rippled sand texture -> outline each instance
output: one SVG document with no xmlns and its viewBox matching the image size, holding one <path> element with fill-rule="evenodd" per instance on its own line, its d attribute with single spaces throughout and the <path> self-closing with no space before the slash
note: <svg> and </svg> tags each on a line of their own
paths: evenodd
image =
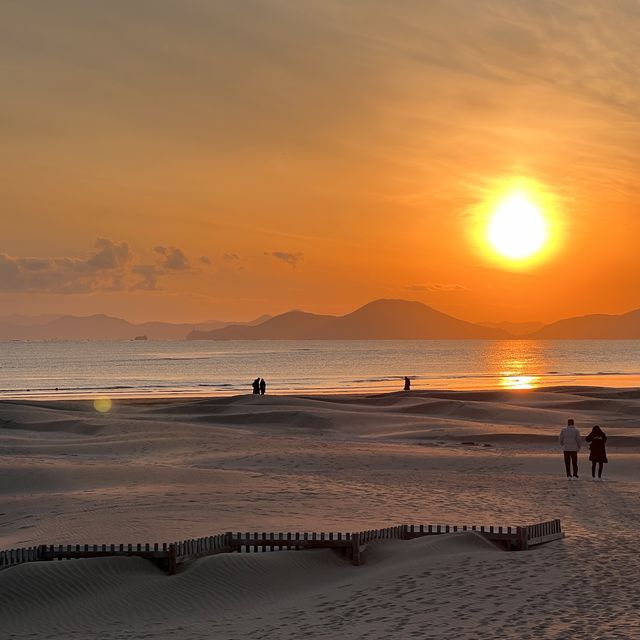
<svg viewBox="0 0 640 640">
<path fill-rule="evenodd" d="M 472 533 L 381 544 L 367 550 L 365 566 L 353 567 L 329 551 L 223 555 L 197 561 L 170 578 L 144 560 L 119 558 L 24 565 L 0 572 L 0 627 L 8 638 L 434 638 L 640 638 L 636 581 L 640 572 L 637 539 L 640 528 L 640 391 L 567 388 L 532 392 L 437 392 L 343 397 L 244 397 L 186 401 L 126 402 L 107 415 L 97 415 L 88 403 L 0 403 L 0 548 L 37 544 L 159 542 L 226 531 L 353 530 L 403 523 L 518 524 L 561 517 L 568 538 L 524 553 L 504 553 Z M 585 449 L 581 455 L 581 481 L 567 483 L 555 436 L 568 417 L 574 417 L 583 434 L 598 421 L 611 436 L 605 483 L 590 482 Z"/>
</svg>

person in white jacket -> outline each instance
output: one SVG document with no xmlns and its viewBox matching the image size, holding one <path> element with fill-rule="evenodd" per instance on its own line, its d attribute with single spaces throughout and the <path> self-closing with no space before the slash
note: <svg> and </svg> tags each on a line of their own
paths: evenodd
<svg viewBox="0 0 640 640">
<path fill-rule="evenodd" d="M 573 419 L 569 419 L 566 427 L 562 429 L 559 438 L 559 443 L 563 450 L 566 473 L 568 479 L 573 480 L 578 480 L 578 469 L 577 454 L 581 447 L 581 436 L 579 430 L 575 427 Z M 573 475 L 571 472 L 572 466 Z"/>
</svg>

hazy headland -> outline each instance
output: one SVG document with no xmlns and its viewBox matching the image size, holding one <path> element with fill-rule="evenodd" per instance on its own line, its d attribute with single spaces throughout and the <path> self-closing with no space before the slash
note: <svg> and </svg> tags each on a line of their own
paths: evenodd
<svg viewBox="0 0 640 640">
<path fill-rule="evenodd" d="M 214 321 L 179 324 L 155 321 L 132 323 L 122 319 L 103 314 L 87 316 L 6 316 L 0 319 L 0 340 L 131 340 L 142 337 L 152 340 L 291 340 L 443 339 L 590 339 L 595 340 L 640 339 L 640 309 L 619 315 L 596 314 L 564 319 L 546 325 L 536 321 L 516 323 L 499 321 L 474 323 L 459 319 L 419 302 L 403 300 L 376 300 L 342 316 L 320 315 L 297 310 L 273 316 L 266 314 L 247 322 Z"/>
</svg>

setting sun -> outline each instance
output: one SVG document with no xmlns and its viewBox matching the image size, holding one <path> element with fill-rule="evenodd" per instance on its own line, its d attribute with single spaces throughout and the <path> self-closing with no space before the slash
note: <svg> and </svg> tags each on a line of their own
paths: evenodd
<svg viewBox="0 0 640 640">
<path fill-rule="evenodd" d="M 547 239 L 547 224 L 538 206 L 531 201 L 525 193 L 517 192 L 509 195 L 499 202 L 490 221 L 487 232 L 488 239 L 494 249 L 504 257 L 514 260 L 520 260 L 532 256 L 543 248 Z"/>
<path fill-rule="evenodd" d="M 558 256 L 567 236 L 568 224 L 567 220 L 566 199 L 558 193 L 556 185 L 546 184 L 535 177 L 514 174 L 489 178 L 483 183 L 471 186 L 475 202 L 467 211 L 471 214 L 467 219 L 466 231 L 479 256 L 500 270 L 511 271 L 534 270 Z"/>
</svg>

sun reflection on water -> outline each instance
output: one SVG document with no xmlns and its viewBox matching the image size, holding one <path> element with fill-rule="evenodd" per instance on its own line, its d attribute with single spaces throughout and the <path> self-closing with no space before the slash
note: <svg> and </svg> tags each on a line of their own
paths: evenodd
<svg viewBox="0 0 640 640">
<path fill-rule="evenodd" d="M 500 384 L 503 388 L 510 389 L 519 390 L 533 389 L 539 386 L 539 376 L 521 375 L 506 375 L 500 378 Z"/>
<path fill-rule="evenodd" d="M 487 355 L 488 367 L 495 372 L 497 383 L 502 389 L 522 390 L 533 389 L 542 385 L 541 372 L 545 371 L 544 354 L 539 344 L 534 341 L 524 340 L 516 340 L 499 342 L 492 344 Z"/>
</svg>

